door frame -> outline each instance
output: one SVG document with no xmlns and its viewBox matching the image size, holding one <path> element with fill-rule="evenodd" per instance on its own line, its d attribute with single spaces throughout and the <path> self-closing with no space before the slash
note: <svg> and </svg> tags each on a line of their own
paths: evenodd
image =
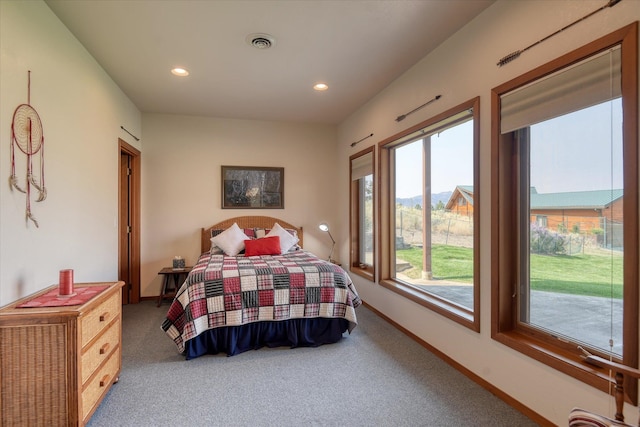
<svg viewBox="0 0 640 427">
<path fill-rule="evenodd" d="M 140 221 L 141 167 L 141 152 L 134 147 L 119 138 L 118 141 L 119 151 L 118 160 L 118 180 L 122 174 L 120 158 L 123 154 L 127 155 L 131 157 L 130 194 L 129 200 L 130 206 L 126 206 L 123 202 L 122 186 L 118 185 L 118 212 L 121 213 L 123 209 L 130 209 L 131 228 L 129 281 L 126 283 L 131 285 L 128 291 L 128 302 L 123 295 L 123 301 L 136 304 L 140 302 Z M 121 235 L 126 232 L 126 228 L 119 221 L 118 230 L 118 276 L 122 270 L 120 254 L 123 252 Z M 122 292 L 127 292 L 127 285 Z M 124 279 L 119 277 L 119 281 Z"/>
</svg>

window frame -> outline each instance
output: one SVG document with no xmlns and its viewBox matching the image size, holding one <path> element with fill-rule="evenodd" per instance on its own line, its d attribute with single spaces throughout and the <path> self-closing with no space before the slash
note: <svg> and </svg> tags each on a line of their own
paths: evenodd
<svg viewBox="0 0 640 427">
<path fill-rule="evenodd" d="M 376 187 L 377 183 L 375 169 L 376 161 L 375 144 L 349 157 L 350 221 L 350 258 L 349 267 L 350 271 L 370 281 L 375 281 L 376 267 L 376 249 L 375 251 L 377 225 L 376 220 Z M 371 265 L 360 259 L 361 249 L 361 207 L 360 189 L 359 180 L 356 181 L 352 180 L 352 164 L 353 160 L 369 154 L 372 156 L 372 171 L 373 175 L 372 204 L 373 208 L 372 212 L 373 254 L 373 259 Z"/>
<path fill-rule="evenodd" d="M 379 245 L 378 258 L 380 279 L 378 284 L 403 296 L 424 307 L 464 326 L 476 332 L 480 332 L 480 188 L 479 148 L 480 142 L 480 98 L 476 97 L 411 127 L 382 141 L 378 144 L 379 150 L 378 176 L 379 182 Z M 394 185 L 394 149 L 402 139 L 426 127 L 434 125 L 469 109 L 473 109 L 473 155 L 474 215 L 473 220 L 474 230 L 473 243 L 474 247 L 473 274 L 474 279 L 473 288 L 473 310 L 468 309 L 430 292 L 419 290 L 391 276 L 393 271 L 392 263 L 395 259 L 393 246 L 395 242 L 394 217 L 395 204 Z"/>
<path fill-rule="evenodd" d="M 638 368 L 638 296 L 639 229 L 638 186 L 638 61 L 637 21 L 556 59 L 491 90 L 492 117 L 491 166 L 491 273 L 492 339 L 518 351 L 568 375 L 603 391 L 609 391 L 609 373 L 585 363 L 581 352 L 576 344 L 568 343 L 549 334 L 518 323 L 517 299 L 513 297 L 518 275 L 518 265 L 522 262 L 518 257 L 518 220 L 516 194 L 516 183 L 520 175 L 518 149 L 512 138 L 513 133 L 500 135 L 500 96 L 512 90 L 525 85 L 612 47 L 620 45 L 622 54 L 622 96 L 623 114 L 624 216 L 625 220 L 624 247 L 623 355 L 619 363 Z M 637 402 L 637 383 L 630 380 L 624 385 L 628 401 Z"/>
</svg>

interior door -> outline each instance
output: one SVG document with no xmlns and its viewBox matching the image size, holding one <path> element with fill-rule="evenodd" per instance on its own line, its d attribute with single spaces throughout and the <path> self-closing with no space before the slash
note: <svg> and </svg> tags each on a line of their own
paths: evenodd
<svg viewBox="0 0 640 427">
<path fill-rule="evenodd" d="M 120 139 L 119 184 L 119 216 L 118 221 L 119 247 L 118 278 L 125 282 L 122 294 L 122 304 L 138 303 L 140 298 L 140 243 L 139 220 L 140 214 L 139 210 L 140 202 L 140 152 Z"/>
<path fill-rule="evenodd" d="M 131 213 L 130 192 L 131 156 L 121 151 L 120 157 L 119 180 L 120 207 L 119 218 L 119 280 L 123 280 L 125 283 L 122 294 L 122 303 L 127 305 L 130 301 L 131 278 L 131 234 L 130 219 Z"/>
</svg>

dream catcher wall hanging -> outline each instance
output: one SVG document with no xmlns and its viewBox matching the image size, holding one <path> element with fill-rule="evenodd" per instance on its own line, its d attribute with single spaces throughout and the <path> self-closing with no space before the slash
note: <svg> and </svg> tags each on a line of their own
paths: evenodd
<svg viewBox="0 0 640 427">
<path fill-rule="evenodd" d="M 42 123 L 37 112 L 30 104 L 30 70 L 28 76 L 28 100 L 26 104 L 19 105 L 14 112 L 11 130 L 11 166 L 10 187 L 26 194 L 26 219 L 31 221 L 38 227 L 38 223 L 31 211 L 31 193 L 32 187 L 39 192 L 35 202 L 41 202 L 45 200 L 47 195 L 44 176 L 44 139 Z M 26 179 L 24 185 L 20 185 L 16 171 L 16 163 L 15 159 L 16 147 L 26 156 Z M 36 166 L 34 170 L 34 157 L 36 157 Z"/>
</svg>

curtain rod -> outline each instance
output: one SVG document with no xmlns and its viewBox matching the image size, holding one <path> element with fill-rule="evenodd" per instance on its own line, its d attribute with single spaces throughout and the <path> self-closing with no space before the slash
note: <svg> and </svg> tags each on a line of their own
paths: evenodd
<svg viewBox="0 0 640 427">
<path fill-rule="evenodd" d="M 518 58 L 522 53 L 556 35 L 578 23 L 603 10 L 614 6 L 622 0 L 610 0 L 608 3 L 594 11 L 574 21 L 560 29 L 551 34 L 546 36 L 534 43 L 520 50 L 517 50 L 503 57 L 496 64 L 499 68 L 514 60 Z"/>
<path fill-rule="evenodd" d="M 361 139 L 350 144 L 351 147 L 353 147 L 359 143 L 373 136 L 375 134 L 371 133 L 370 135 L 366 136 Z"/>
<path fill-rule="evenodd" d="M 130 135 L 137 141 L 141 140 L 140 139 L 134 135 L 132 133 L 122 126 L 120 126 L 120 128 Z"/>
<path fill-rule="evenodd" d="M 417 111 L 434 102 L 440 99 L 442 95 L 437 95 L 432 99 L 416 108 L 407 113 L 403 114 L 399 116 L 394 121 L 399 122 L 405 119 L 408 115 L 412 114 Z"/>
</svg>

